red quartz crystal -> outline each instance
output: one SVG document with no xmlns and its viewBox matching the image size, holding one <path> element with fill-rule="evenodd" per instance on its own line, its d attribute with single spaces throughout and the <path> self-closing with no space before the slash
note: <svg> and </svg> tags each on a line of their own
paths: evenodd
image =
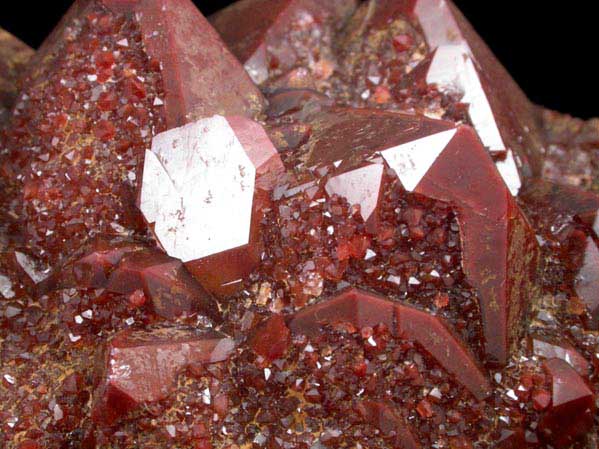
<svg viewBox="0 0 599 449">
<path fill-rule="evenodd" d="M 170 130 L 156 137 L 151 152 L 147 152 L 139 203 L 142 213 L 153 229 L 157 239 L 169 255 L 182 259 L 195 277 L 212 292 L 222 294 L 237 288 L 260 261 L 259 223 L 270 202 L 270 195 L 277 176 L 285 169 L 277 152 L 260 124 L 236 115 L 228 118 L 215 117 L 198 121 L 181 128 Z M 228 146 L 223 149 L 223 138 Z"/>
<path fill-rule="evenodd" d="M 351 290 L 314 306 L 308 307 L 297 314 L 289 324 L 292 332 L 316 338 L 325 324 L 337 324 L 346 322 L 359 329 L 383 324 L 394 335 L 413 340 L 420 345 L 477 398 L 482 399 L 488 395 L 490 388 L 485 376 L 472 355 L 455 337 L 444 322 L 428 314 L 358 290 Z"/>
<path fill-rule="evenodd" d="M 396 448 L 417 449 L 421 447 L 417 440 L 416 440 L 400 415 L 390 406 L 386 404 L 370 401 L 362 401 L 357 406 L 357 410 L 359 414 L 365 421 L 373 423 L 382 433 L 385 437 L 390 439 L 392 447 Z"/>
<path fill-rule="evenodd" d="M 234 347 L 233 341 L 223 336 L 212 334 L 202 335 L 190 330 L 172 328 L 164 328 L 148 332 L 126 332 L 115 335 L 104 350 L 106 355 L 103 364 L 92 413 L 93 419 L 100 422 L 111 423 L 121 415 L 142 404 L 158 401 L 168 396 L 174 385 L 178 374 L 190 364 L 208 364 L 221 362 L 227 359 Z"/>
<path fill-rule="evenodd" d="M 587 433 L 593 424 L 595 409 L 595 398 L 592 391 L 581 377 L 565 362 L 559 359 L 550 359 L 544 364 L 545 369 L 552 379 L 552 387 L 551 406 L 544 414 L 539 424 L 541 435 L 551 444 L 555 447 L 568 447 L 578 438 Z"/>
<path fill-rule="evenodd" d="M 450 0 L 240 0 L 206 20 L 190 0 L 78 0 L 36 53 L 0 30 L 0 296 L 0 448 L 96 448 L 267 449 L 592 448 L 597 446 L 596 392 L 599 387 L 599 224 L 599 122 L 580 120 L 533 106 Z"/>
<path fill-rule="evenodd" d="M 179 126 L 200 117 L 209 116 L 216 113 L 239 114 L 252 116 L 260 110 L 262 97 L 258 89 L 254 87 L 235 59 L 229 52 L 219 37 L 190 0 L 96 0 L 92 2 L 77 1 L 67 13 L 64 19 L 36 54 L 35 60 L 41 60 L 47 55 L 52 53 L 68 31 L 69 21 L 94 13 L 97 7 L 128 20 L 136 22 L 149 63 L 160 71 L 165 95 L 160 99 L 164 104 L 167 128 Z M 111 66 L 113 54 L 104 52 L 99 65 L 107 69 Z M 101 18 L 96 25 L 101 32 L 109 31 L 109 19 Z M 134 80 L 130 80 L 141 89 L 135 96 L 143 95 L 143 87 Z M 226 89 L 220 88 L 219 83 L 226 85 Z M 129 45 L 123 41 L 121 47 Z"/>
<path fill-rule="evenodd" d="M 286 325 L 283 317 L 279 315 L 273 315 L 258 327 L 250 339 L 250 345 L 255 352 L 259 355 L 270 361 L 278 359 L 284 356 L 290 343 L 290 331 Z"/>
<path fill-rule="evenodd" d="M 44 292 L 73 287 L 93 289 L 104 289 L 108 292 L 124 295 L 142 295 L 149 300 L 153 312 L 167 319 L 202 313 L 214 319 L 219 319 L 217 307 L 212 297 L 188 272 L 181 261 L 173 258 L 158 249 L 148 246 L 140 241 L 104 236 L 100 236 L 87 243 L 79 250 L 79 254 L 59 268 L 45 281 L 38 287 Z"/>
<path fill-rule="evenodd" d="M 482 142 L 492 153 L 502 155 L 496 164 L 513 194 L 517 194 L 523 178 L 540 174 L 542 147 L 541 132 L 534 107 L 452 2 L 447 0 L 379 0 L 363 4 L 347 26 L 349 32 L 344 36 L 340 60 L 342 77 L 351 77 L 355 102 L 381 103 L 376 92 L 382 87 L 390 89 L 393 95 L 383 103 L 386 107 L 415 110 L 439 116 L 444 114 L 457 121 L 461 120 L 455 114 L 459 108 L 451 110 L 443 106 L 444 101 L 435 99 L 440 94 L 457 98 L 463 103 L 467 118 L 476 130 Z M 426 86 L 433 91 L 425 96 L 421 92 Z M 371 62 L 374 57 L 384 61 L 378 65 Z M 411 89 L 420 92 L 406 95 Z"/>
</svg>

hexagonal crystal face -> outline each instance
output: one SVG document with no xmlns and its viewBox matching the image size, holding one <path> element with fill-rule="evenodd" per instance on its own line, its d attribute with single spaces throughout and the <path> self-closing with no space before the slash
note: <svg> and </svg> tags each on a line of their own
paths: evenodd
<svg viewBox="0 0 599 449">
<path fill-rule="evenodd" d="M 255 197 L 256 189 L 268 189 L 268 184 L 262 176 L 282 166 L 278 155 L 260 125 L 245 118 L 214 116 L 159 134 L 154 138 L 151 150 L 146 151 L 143 179 L 140 198 L 140 208 L 145 218 L 152 226 L 157 239 L 168 254 L 189 263 L 242 247 L 247 248 L 248 260 L 244 261 L 244 254 L 236 254 L 235 259 L 239 269 L 228 278 L 220 279 L 221 284 L 237 281 L 237 276 L 243 276 L 251 266 L 249 253 L 253 253 L 251 230 L 260 207 Z M 215 260 L 213 264 L 215 272 L 222 263 Z M 211 271 L 212 267 L 203 265 L 203 270 Z"/>
<path fill-rule="evenodd" d="M 247 244 L 249 239 L 256 169 L 226 119 L 220 116 L 214 116 L 158 135 L 154 138 L 151 151 L 146 150 L 140 208 L 148 222 L 153 223 L 156 236 L 167 253 L 186 262 Z"/>
</svg>

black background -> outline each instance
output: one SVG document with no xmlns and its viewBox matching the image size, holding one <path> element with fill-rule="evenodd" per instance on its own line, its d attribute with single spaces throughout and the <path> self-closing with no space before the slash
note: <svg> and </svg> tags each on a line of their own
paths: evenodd
<svg viewBox="0 0 599 449">
<path fill-rule="evenodd" d="M 573 0 L 568 2 L 529 0 L 454 0 L 532 100 L 548 107 L 582 117 L 599 116 L 599 68 L 597 46 L 599 42 L 595 0 Z M 10 31 L 32 46 L 37 47 L 54 26 L 72 2 L 68 0 L 0 0 L 0 26 Z M 222 1 L 195 0 L 205 16 L 232 2 Z"/>
</svg>

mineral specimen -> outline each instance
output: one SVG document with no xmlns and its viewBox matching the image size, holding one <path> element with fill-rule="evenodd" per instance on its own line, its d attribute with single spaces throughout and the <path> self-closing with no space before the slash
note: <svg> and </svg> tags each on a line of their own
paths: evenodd
<svg viewBox="0 0 599 449">
<path fill-rule="evenodd" d="M 599 444 L 596 391 L 599 386 L 599 159 L 599 125 L 538 108 L 530 102 L 450 0 L 241 0 L 206 19 L 189 0 L 78 0 L 36 53 L 0 31 L 0 313 L 0 446 L 12 449 L 105 448 L 255 449 L 594 448 Z"/>
</svg>

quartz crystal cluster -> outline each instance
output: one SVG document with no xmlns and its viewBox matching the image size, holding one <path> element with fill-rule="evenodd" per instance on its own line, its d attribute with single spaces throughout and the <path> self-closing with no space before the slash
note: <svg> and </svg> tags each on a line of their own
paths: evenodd
<svg viewBox="0 0 599 449">
<path fill-rule="evenodd" d="M 581 120 L 533 106 L 450 0 L 241 0 L 206 19 L 190 0 L 78 0 L 35 54 L 10 34 L 0 31 L 0 445 L 9 449 L 116 448 L 241 449 L 541 449 L 594 448 L 598 447 L 599 327 L 599 122 Z"/>
</svg>

